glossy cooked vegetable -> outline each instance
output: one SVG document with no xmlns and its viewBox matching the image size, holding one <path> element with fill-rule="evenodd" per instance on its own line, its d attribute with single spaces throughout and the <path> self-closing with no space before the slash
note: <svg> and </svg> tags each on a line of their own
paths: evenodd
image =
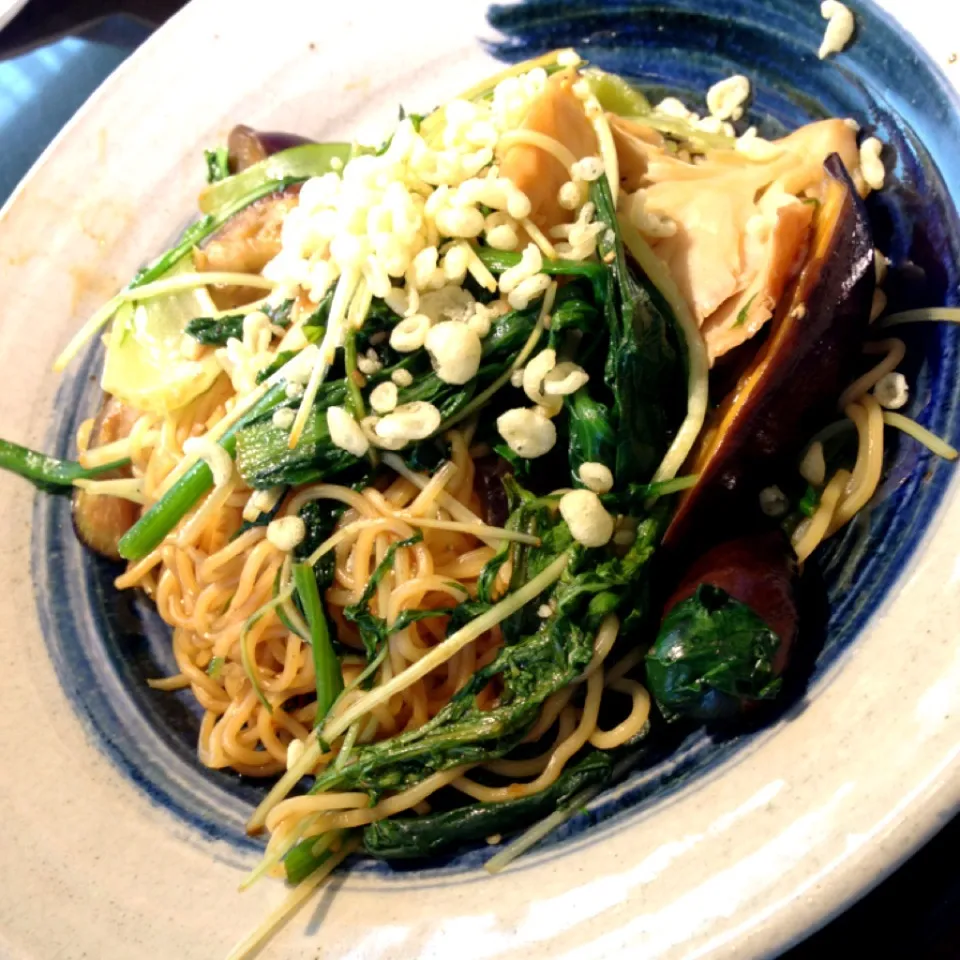
<svg viewBox="0 0 960 960">
<path fill-rule="evenodd" d="M 682 499 L 664 540 L 669 547 L 693 553 L 704 545 L 735 534 L 757 511 L 759 491 L 774 482 L 779 471 L 790 469 L 803 444 L 835 404 L 867 329 L 875 281 L 873 240 L 866 213 L 838 157 L 831 157 L 826 164 L 826 180 L 809 259 L 792 292 L 778 307 L 769 336 L 701 436 L 689 470 L 699 476 L 699 482 Z"/>
<path fill-rule="evenodd" d="M 93 493 L 78 488 L 74 493 L 71 516 L 77 537 L 86 546 L 100 555 L 113 560 L 119 560 L 118 542 L 134 523 L 140 511 L 140 505 L 124 498 Z M 136 411 L 120 403 L 116 398 L 105 396 L 91 429 L 88 441 L 88 451 L 109 444 L 128 436 L 139 415 Z M 129 478 L 132 472 L 124 466 L 100 475 L 99 479 L 116 479 Z"/>
<path fill-rule="evenodd" d="M 156 547 L 213 484 L 213 475 L 208 464 L 202 460 L 195 463 L 164 495 L 159 501 L 149 508 L 119 542 L 118 551 L 123 558 L 129 560 L 140 559 Z M 235 453 L 237 432 L 264 414 L 272 411 L 287 401 L 286 384 L 282 381 L 273 386 L 235 423 L 228 428 L 218 442 L 231 456 Z"/>
<path fill-rule="evenodd" d="M 343 471 L 361 462 L 359 458 L 334 445 L 330 439 L 325 412 L 330 406 L 341 406 L 348 402 L 348 380 L 342 374 L 340 379 L 329 380 L 321 386 L 299 442 L 293 450 L 289 449 L 289 431 L 276 426 L 268 415 L 249 425 L 238 434 L 237 463 L 244 480 L 253 488 L 265 488 L 278 484 L 308 483 Z M 533 332 L 539 311 L 539 303 L 524 310 L 512 311 L 494 320 L 490 332 L 482 341 L 482 361 L 476 377 L 464 385 L 447 384 L 432 370 L 426 350 L 399 356 L 391 350 L 382 353 L 386 364 L 365 382 L 364 390 L 370 390 L 380 383 L 388 381 L 396 370 L 408 370 L 414 375 L 413 383 L 398 390 L 398 405 L 421 401 L 432 403 L 441 414 L 441 432 L 451 419 L 462 413 L 477 396 L 503 378 Z"/>
<path fill-rule="evenodd" d="M 659 465 L 682 418 L 686 399 L 682 360 L 677 347 L 676 321 L 662 297 L 643 275 L 628 265 L 607 178 L 602 176 L 591 184 L 590 195 L 596 206 L 598 221 L 605 223 L 608 229 L 599 236 L 598 251 L 602 260 L 610 264 L 609 278 L 614 290 L 605 300 L 604 307 L 610 339 L 605 370 L 605 381 L 613 396 L 612 413 L 616 437 L 615 486 L 622 488 L 629 484 L 648 482 Z"/>
<path fill-rule="evenodd" d="M 187 323 L 184 332 L 202 345 L 223 346 L 231 338 L 243 340 L 243 325 L 246 314 L 233 314 L 219 317 L 197 317 Z M 275 326 L 286 327 L 290 324 L 290 316 L 294 301 L 287 300 L 275 307 L 265 306 L 262 311 Z"/>
<path fill-rule="evenodd" d="M 797 632 L 798 613 L 795 588 L 796 562 L 788 543 L 779 531 L 718 545 L 695 563 L 666 605 L 660 632 L 646 659 L 647 680 L 652 694 L 667 719 L 683 716 L 706 721 L 734 715 L 752 703 L 776 696 Z"/>
<path fill-rule="evenodd" d="M 495 803 L 478 803 L 417 817 L 397 817 L 380 820 L 366 827 L 363 833 L 364 848 L 367 853 L 380 859 L 395 860 L 435 856 L 492 836 L 513 832 L 541 819 L 568 802 L 587 787 L 603 787 L 610 781 L 614 762 L 608 753 L 593 751 L 578 761 L 569 765 L 552 785 L 539 792 L 523 798 Z"/>
<path fill-rule="evenodd" d="M 243 124 L 238 124 L 230 131 L 226 144 L 229 172 L 235 174 L 242 172 L 248 168 L 276 154 L 301 146 L 315 142 L 300 135 L 276 131 L 260 131 Z"/>
<path fill-rule="evenodd" d="M 344 143 L 319 144 L 308 142 L 288 145 L 295 137 L 288 134 L 238 134 L 238 130 L 249 130 L 249 128 L 236 128 L 232 137 L 230 156 L 231 167 L 236 166 L 234 174 L 209 185 L 200 195 L 199 206 L 204 213 L 211 213 L 268 184 L 275 190 L 330 172 L 332 161 L 346 162 L 351 154 L 351 145 Z M 284 148 L 277 152 L 272 149 L 282 144 Z"/>
<path fill-rule="evenodd" d="M 285 217 L 298 203 L 300 183 L 293 183 L 260 198 L 246 206 L 227 221 L 199 247 L 192 253 L 195 266 L 199 272 L 224 272 L 250 274 L 259 274 L 270 260 L 280 252 L 282 223 Z M 210 286 L 209 293 L 219 310 L 228 310 L 249 302 L 263 295 L 263 291 L 255 288 Z"/>
<path fill-rule="evenodd" d="M 512 544 L 511 592 L 526 583 L 563 555 L 570 559 L 560 580 L 501 624 L 505 642 L 494 661 L 477 671 L 447 705 L 421 727 L 377 743 L 355 748 L 346 765 L 320 773 L 311 791 L 404 789 L 436 772 L 465 763 L 477 763 L 503 756 L 520 742 L 535 720 L 545 699 L 580 676 L 593 655 L 594 638 L 604 618 L 610 614 L 638 616 L 646 591 L 647 567 L 662 525 L 653 517 L 641 523 L 636 541 L 624 557 L 616 557 L 606 549 L 586 550 L 573 542 L 565 523 L 556 515 L 556 498 L 535 498 L 527 493 L 511 517 L 511 527 L 540 535 L 540 547 Z M 491 605 L 481 600 L 460 604 L 455 610 L 448 630 L 485 612 Z M 476 698 L 492 680 L 502 686 L 496 701 L 485 709 L 477 705 Z M 536 611 L 546 603 L 553 609 L 549 617 L 540 617 Z M 490 562 L 494 573 L 506 558 L 505 552 Z"/>
</svg>

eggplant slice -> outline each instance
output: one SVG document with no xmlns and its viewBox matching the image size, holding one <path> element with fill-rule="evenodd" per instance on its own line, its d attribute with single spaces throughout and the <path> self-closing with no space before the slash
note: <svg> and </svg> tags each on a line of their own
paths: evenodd
<svg viewBox="0 0 960 960">
<path fill-rule="evenodd" d="M 139 505 L 122 498 L 97 494 L 78 489 L 73 493 L 72 520 L 77 537 L 83 544 L 96 553 L 113 560 L 121 560 L 118 548 L 119 540 L 138 519 L 141 509 Z M 89 449 L 110 443 L 128 436 L 139 414 L 112 397 L 105 395 L 91 432 Z M 129 467 L 103 475 L 100 479 L 118 479 L 130 476 Z"/>
<path fill-rule="evenodd" d="M 282 223 L 287 213 L 297 205 L 301 185 L 297 183 L 263 197 L 238 212 L 207 240 L 203 247 L 194 251 L 195 268 L 201 272 L 234 272 L 259 274 L 267 263 L 280 252 Z M 263 296 L 263 291 L 258 288 L 210 286 L 210 294 L 219 309 L 228 311 Z"/>
<path fill-rule="evenodd" d="M 258 131 L 246 125 L 238 124 L 230 132 L 227 143 L 228 151 L 228 163 L 231 174 L 236 174 L 277 153 L 290 148 L 316 142 L 300 135 L 277 131 Z"/>
<path fill-rule="evenodd" d="M 850 370 L 866 334 L 875 282 L 873 240 L 865 209 L 838 155 L 833 155 L 825 162 L 826 179 L 807 264 L 778 307 L 768 337 L 704 430 L 689 462 L 688 472 L 699 475 L 698 483 L 682 496 L 663 542 L 675 552 L 696 553 L 723 539 L 744 534 L 759 511 L 758 496 L 798 456 L 803 443 L 826 418 L 850 376 Z"/>
</svg>

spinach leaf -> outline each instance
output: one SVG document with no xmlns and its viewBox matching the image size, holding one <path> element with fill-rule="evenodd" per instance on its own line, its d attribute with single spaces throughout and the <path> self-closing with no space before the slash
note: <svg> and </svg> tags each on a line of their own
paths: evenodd
<svg viewBox="0 0 960 960">
<path fill-rule="evenodd" d="M 604 464 L 613 472 L 616 466 L 617 444 L 617 433 L 610 408 L 592 397 L 587 383 L 571 397 L 566 398 L 565 407 L 568 417 L 569 442 L 568 455 L 571 476 L 575 486 L 583 486 L 578 473 L 580 466 L 587 462 L 596 462 Z"/>
<path fill-rule="evenodd" d="M 595 750 L 566 768 L 551 786 L 530 796 L 504 802 L 471 804 L 447 811 L 416 817 L 397 817 L 381 820 L 366 827 L 363 834 L 365 851 L 373 856 L 384 859 L 406 859 L 433 856 L 485 838 L 494 834 L 503 834 L 518 830 L 540 820 L 568 802 L 586 787 L 607 785 L 613 772 L 613 760 L 608 754 Z"/>
<path fill-rule="evenodd" d="M 305 525 L 306 531 L 305 537 L 294 550 L 294 560 L 301 563 L 308 557 L 325 541 L 332 535 L 336 526 L 346 509 L 346 505 L 338 501 L 324 500 L 309 500 L 300 510 L 298 515 Z M 332 550 L 317 560 L 314 567 L 321 590 L 326 589 L 333 584 L 335 555 Z"/>
<path fill-rule="evenodd" d="M 332 442 L 327 424 L 326 409 L 345 400 L 345 392 L 342 380 L 326 386 L 337 388 L 324 391 L 323 406 L 317 405 L 310 410 L 300 441 L 294 449 L 289 449 L 289 432 L 274 425 L 271 418 L 262 419 L 237 432 L 236 461 L 239 472 L 249 486 L 255 489 L 263 489 L 278 485 L 300 485 L 336 475 L 365 462 Z"/>
<path fill-rule="evenodd" d="M 780 645 L 780 639 L 754 611 L 722 590 L 709 584 L 702 584 L 690 598 L 677 604 L 664 619 L 658 636 L 646 659 L 646 671 L 650 690 L 667 720 L 685 717 L 707 720 L 735 715 L 749 701 L 774 698 L 782 682 L 774 673 L 773 662 Z"/>
<path fill-rule="evenodd" d="M 198 317 L 188 321 L 184 332 L 205 345 L 224 346 L 230 338 L 242 340 L 245 314 L 233 314 L 217 318 L 211 317 Z M 278 305 L 264 307 L 263 311 L 274 324 L 285 328 L 290 323 L 290 314 L 294 301 L 289 299 Z"/>
<path fill-rule="evenodd" d="M 602 259 L 610 261 L 612 290 L 603 300 L 610 337 L 605 373 L 606 381 L 615 398 L 614 410 L 617 438 L 615 479 L 617 488 L 632 482 L 645 483 L 654 473 L 668 447 L 673 432 L 682 418 L 686 397 L 683 361 L 677 347 L 676 324 L 664 300 L 645 277 L 635 278 L 628 265 L 607 180 L 602 176 L 591 184 L 591 198 L 596 205 L 598 221 L 605 223 L 608 229 L 599 237 L 598 250 Z"/>
<path fill-rule="evenodd" d="M 344 687 L 341 666 L 331 639 L 329 625 L 321 596 L 316 571 L 308 563 L 294 563 L 292 572 L 298 602 L 307 624 L 314 663 L 316 691 L 316 711 L 314 719 L 314 727 L 321 726 Z"/>
<path fill-rule="evenodd" d="M 289 432 L 273 425 L 271 417 L 265 417 L 245 427 L 237 436 L 237 462 L 241 475 L 249 486 L 259 489 L 279 484 L 305 484 L 343 472 L 361 462 L 346 451 L 333 445 L 326 424 L 325 410 L 332 405 L 345 405 L 350 393 L 346 379 L 342 377 L 322 384 L 300 440 L 295 449 L 289 450 Z M 538 314 L 538 307 L 512 311 L 495 320 L 483 344 L 483 361 L 476 377 L 462 387 L 444 382 L 432 371 L 415 376 L 413 383 L 399 391 L 398 398 L 401 405 L 418 400 L 432 403 L 439 410 L 443 423 L 460 412 L 477 394 L 501 378 L 533 331 Z M 420 359 L 426 363 L 426 351 L 421 351 L 369 376 L 367 383 L 372 387 L 387 380 L 396 369 L 412 370 Z M 330 305 L 325 300 L 311 319 L 325 324 Z M 269 367 L 262 375 L 267 377 L 271 372 Z"/>
</svg>

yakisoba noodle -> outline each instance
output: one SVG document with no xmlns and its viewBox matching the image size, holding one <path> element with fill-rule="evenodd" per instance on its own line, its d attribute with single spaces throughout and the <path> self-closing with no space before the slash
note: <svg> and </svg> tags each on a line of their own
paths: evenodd
<svg viewBox="0 0 960 960">
<path fill-rule="evenodd" d="M 268 711 L 249 684 L 240 657 L 241 634 L 248 619 L 270 602 L 286 555 L 267 540 L 264 526 L 238 534 L 249 491 L 234 477 L 184 521 L 178 534 L 118 577 L 118 588 L 140 587 L 153 597 L 161 616 L 173 627 L 173 650 L 180 673 L 151 683 L 160 689 L 190 688 L 205 711 L 199 734 L 199 757 L 212 768 L 230 767 L 246 775 L 271 776 L 286 768 L 289 743 L 307 738 L 315 718 L 315 704 L 284 706 L 313 692 L 315 680 L 309 643 L 285 626 L 274 609 L 251 625 L 247 638 L 262 688 L 273 709 Z M 371 605 L 392 623 L 402 610 L 453 606 L 476 591 L 476 579 L 495 551 L 470 534 L 410 524 L 413 519 L 457 523 L 437 496 L 452 497 L 478 520 L 481 507 L 474 485 L 475 470 L 463 431 L 450 432 L 451 462 L 423 480 L 423 490 L 401 476 L 382 489 L 370 487 L 360 492 L 333 484 L 315 484 L 288 496 L 280 515 L 296 516 L 309 500 L 336 500 L 347 507 L 337 528 L 347 535 L 335 547 L 335 583 L 325 595 L 340 641 L 356 649 L 357 657 L 343 667 L 347 686 L 364 670 L 363 648 L 355 627 L 342 617 L 343 608 L 358 602 L 372 573 L 391 544 L 423 531 L 423 542 L 396 551 L 393 568 L 383 580 Z M 540 775 L 528 785 L 504 788 L 496 796 L 522 796 L 545 788 L 556 779 L 568 759 L 592 737 L 600 737 L 606 750 L 635 736 L 645 725 L 650 701 L 621 683 L 616 691 L 634 698 L 630 715 L 610 734 L 596 728 L 601 682 L 592 680 L 583 707 L 567 706 L 574 690 L 562 692 L 563 710 L 553 702 L 544 706 L 545 727 L 539 723 L 531 732 L 532 741 L 541 738 L 556 721 L 564 735 L 542 759 L 520 762 L 515 775 Z M 480 667 L 491 661 L 501 641 L 496 628 L 374 711 L 356 741 L 364 743 L 418 727 L 437 713 Z M 212 428 L 225 411 L 225 390 L 216 387 L 179 416 L 138 418 L 130 436 L 134 475 L 149 498 L 183 456 L 183 442 Z M 417 621 L 391 636 L 381 679 L 399 674 L 445 635 L 444 618 Z M 359 825 L 416 805 L 433 790 L 416 790 L 410 803 L 396 797 L 362 813 L 316 825 L 312 832 Z M 592 677 L 600 668 L 616 637 L 616 624 L 607 623 L 597 636 L 598 654 L 586 672 Z M 338 793 L 312 798 L 316 809 L 337 809 Z M 291 815 L 283 804 L 267 823 L 272 828 Z M 296 811 L 311 811 L 311 798 L 287 801 Z M 359 690 L 345 695 L 338 706 L 344 710 L 362 694 Z M 494 762 L 490 768 L 506 775 L 511 761 Z M 474 797 L 479 789 L 463 778 L 464 792 Z M 436 786 L 460 781 L 439 777 Z M 343 795 L 346 808 L 357 796 Z"/>
<path fill-rule="evenodd" d="M 815 513 L 798 526 L 793 535 L 793 546 L 800 561 L 806 560 L 823 540 L 839 532 L 873 497 L 881 481 L 884 459 L 884 425 L 893 426 L 913 436 L 940 456 L 949 459 L 957 458 L 957 451 L 908 418 L 882 409 L 878 401 L 869 391 L 899 366 L 906 354 L 906 346 L 901 339 L 889 338 L 864 344 L 863 351 L 865 355 L 882 355 L 883 359 L 848 386 L 838 402 L 846 417 L 854 424 L 857 434 L 857 453 L 852 472 L 838 470 L 824 488 Z"/>
</svg>

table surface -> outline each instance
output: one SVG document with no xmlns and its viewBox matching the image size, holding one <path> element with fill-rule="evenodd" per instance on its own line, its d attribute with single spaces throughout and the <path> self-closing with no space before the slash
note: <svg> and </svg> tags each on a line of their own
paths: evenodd
<svg viewBox="0 0 960 960">
<path fill-rule="evenodd" d="M 782 960 L 812 960 L 819 957 L 846 954 L 856 957 L 909 958 L 916 960 L 955 960 L 960 957 L 960 815 L 933 840 L 867 896 L 806 941 L 784 954 Z M 141 21 L 145 27 L 156 27 L 183 6 L 183 0 L 117 0 L 109 4 L 99 0 L 31 0 L 0 34 L 0 60 L 17 55 L 57 38 L 71 34 L 81 25 L 119 12 Z"/>
</svg>

